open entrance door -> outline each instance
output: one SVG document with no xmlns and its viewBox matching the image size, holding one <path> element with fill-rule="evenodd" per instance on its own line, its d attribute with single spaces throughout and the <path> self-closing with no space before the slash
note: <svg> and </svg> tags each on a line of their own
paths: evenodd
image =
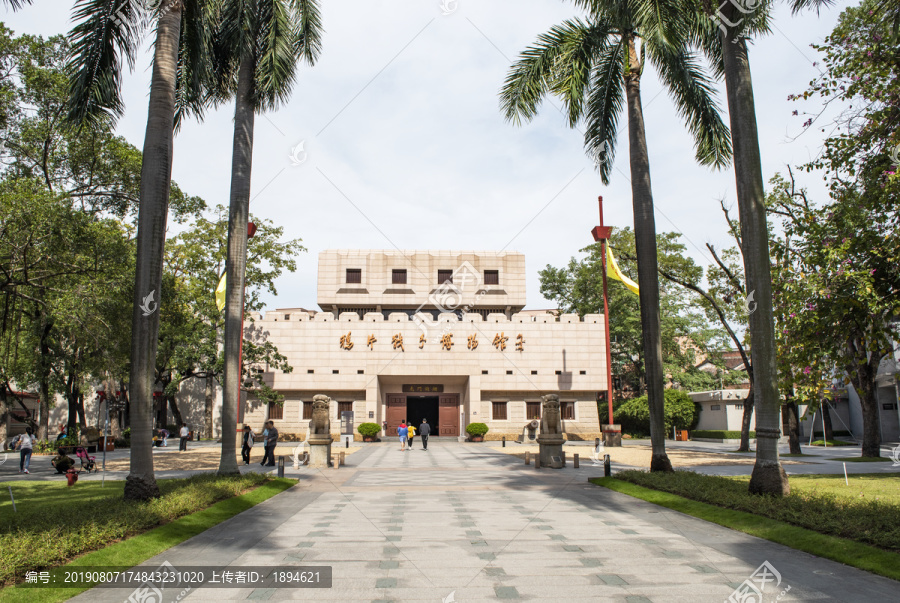
<svg viewBox="0 0 900 603">
<path fill-rule="evenodd" d="M 386 404 L 386 414 L 385 419 L 387 423 L 387 432 L 383 435 L 386 437 L 393 437 L 397 435 L 397 429 L 402 421 L 406 418 L 406 395 L 387 395 Z"/>
<path fill-rule="evenodd" d="M 439 395 L 439 416 L 438 435 L 443 436 L 450 436 L 454 437 L 459 436 L 459 398 L 458 394 Z"/>
</svg>

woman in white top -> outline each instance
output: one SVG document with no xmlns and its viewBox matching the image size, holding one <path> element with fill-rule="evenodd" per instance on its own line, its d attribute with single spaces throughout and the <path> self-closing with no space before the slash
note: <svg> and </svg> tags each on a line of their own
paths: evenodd
<svg viewBox="0 0 900 603">
<path fill-rule="evenodd" d="M 32 455 L 34 443 L 33 428 L 29 426 L 30 427 L 26 427 L 26 433 L 18 436 L 18 441 L 20 453 L 20 469 L 19 473 L 29 474 L 29 470 L 30 460 Z"/>
</svg>

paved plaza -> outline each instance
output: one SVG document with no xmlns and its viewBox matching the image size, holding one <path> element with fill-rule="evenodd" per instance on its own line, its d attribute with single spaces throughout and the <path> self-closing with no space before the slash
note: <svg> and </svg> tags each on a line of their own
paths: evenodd
<svg viewBox="0 0 900 603">
<path fill-rule="evenodd" d="M 536 469 L 491 447 L 432 440 L 426 453 L 419 443 L 407 453 L 388 443 L 366 447 L 347 457 L 347 465 L 338 469 L 301 469 L 299 485 L 161 554 L 144 564 L 154 568 L 166 561 L 176 567 L 203 565 L 213 567 L 312 565 L 333 567 L 332 589 L 204 588 L 185 593 L 186 601 L 257 600 L 410 601 L 559 601 L 672 602 L 725 601 L 766 562 L 780 575 L 780 584 L 767 582 L 763 601 L 896 601 L 899 583 L 708 523 L 586 483 L 603 472 L 583 454 L 581 469 Z M 132 590 L 93 589 L 72 600 L 93 603 L 128 600 Z M 162 601 L 174 600 L 181 593 L 166 589 Z"/>
</svg>

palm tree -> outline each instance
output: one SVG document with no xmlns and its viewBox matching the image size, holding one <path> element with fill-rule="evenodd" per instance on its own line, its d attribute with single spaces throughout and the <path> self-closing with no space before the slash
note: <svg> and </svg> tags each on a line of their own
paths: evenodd
<svg viewBox="0 0 900 603">
<path fill-rule="evenodd" d="M 289 98 L 296 72 L 297 63 L 301 60 L 314 64 L 320 52 L 322 30 L 318 0 L 223 0 L 214 44 L 215 52 L 212 87 L 212 95 L 220 101 L 231 96 L 235 97 L 235 112 L 226 269 L 226 288 L 224 346 L 225 357 L 222 420 L 222 444 L 219 474 L 238 474 L 236 460 L 236 414 L 240 393 L 241 370 L 240 358 L 243 327 L 244 290 L 255 113 L 278 107 Z"/>
<path fill-rule="evenodd" d="M 125 499 L 141 500 L 158 496 L 151 451 L 151 429 L 152 389 L 158 340 L 161 282 L 173 152 L 173 132 L 180 114 L 200 113 L 198 68 L 206 62 L 209 0 L 159 0 L 151 9 L 145 8 L 141 0 L 78 0 L 73 9 L 74 26 L 70 34 L 72 46 L 69 119 L 76 123 L 116 119 L 125 110 L 120 95 L 123 55 L 132 69 L 149 16 L 155 17 L 157 22 L 147 124 L 143 150 L 137 237 L 137 260 L 133 301 L 131 359 L 129 387 L 131 407 L 132 446 L 124 494 Z"/>
<path fill-rule="evenodd" d="M 14 11 L 17 10 L 26 4 L 31 4 L 33 0 L 3 0 L 3 3 L 11 7 Z"/>
<path fill-rule="evenodd" d="M 756 459 L 749 486 L 749 492 L 782 495 L 790 492 L 788 478 L 779 460 L 778 443 L 781 433 L 781 402 L 778 390 L 771 273 L 764 186 L 747 43 L 748 36 L 768 30 L 768 18 L 772 2 L 766 0 L 749 9 L 733 1 L 714 6 L 703 0 L 702 7 L 709 19 L 696 33 L 694 40 L 717 63 L 724 74 L 734 153 L 734 164 L 748 304 L 755 303 L 755 309 L 749 316 L 751 347 L 751 362 L 754 373 L 757 448 Z M 832 0 L 791 0 L 793 11 L 830 4 Z"/>
<path fill-rule="evenodd" d="M 690 26 L 688 19 L 697 19 L 682 0 L 574 0 L 589 13 L 587 19 L 570 19 L 539 36 L 537 43 L 525 50 L 510 70 L 500 100 L 507 119 L 516 123 L 535 117 L 540 102 L 549 93 L 561 98 L 570 128 L 585 121 L 585 147 L 589 155 L 596 159 L 602 182 L 608 185 L 617 138 L 617 126 L 623 103 L 627 106 L 630 160 L 642 333 L 651 424 L 652 455 L 651 471 L 672 471 L 665 449 L 663 375 L 660 330 L 656 238 L 649 165 L 639 81 L 649 58 L 680 111 L 694 140 L 698 162 L 720 168 L 726 166 L 731 157 L 729 133 L 720 116 L 710 82 L 694 54 L 686 49 Z"/>
</svg>

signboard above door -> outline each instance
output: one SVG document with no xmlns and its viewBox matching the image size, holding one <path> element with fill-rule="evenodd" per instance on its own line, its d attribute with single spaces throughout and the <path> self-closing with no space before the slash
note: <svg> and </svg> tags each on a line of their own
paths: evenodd
<svg viewBox="0 0 900 603">
<path fill-rule="evenodd" d="M 429 385 L 425 384 L 402 384 L 402 393 L 443 393 L 444 389 L 442 384 L 433 384 Z"/>
</svg>

